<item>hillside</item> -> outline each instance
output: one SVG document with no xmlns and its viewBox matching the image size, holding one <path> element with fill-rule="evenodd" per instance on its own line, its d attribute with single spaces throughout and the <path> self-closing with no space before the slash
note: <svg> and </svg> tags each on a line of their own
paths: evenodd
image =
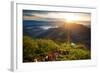
<svg viewBox="0 0 100 73">
<path fill-rule="evenodd" d="M 90 44 L 91 36 L 90 38 L 91 33 L 90 32 L 90 28 L 85 26 L 81 24 L 71 23 L 66 23 L 66 24 L 63 22 L 58 22 L 60 23 L 56 22 L 37 22 L 31 23 L 33 22 L 26 22 L 28 23 L 24 23 L 23 29 L 24 33 L 22 34 L 27 35 L 34 38 L 44 38 L 53 40 L 57 41 L 66 42 L 68 39 L 68 34 L 70 37 L 70 41 L 76 43 L 81 43 L 85 44 L 88 48 L 90 48 Z M 52 28 L 46 29 L 40 28 L 40 26 L 44 27 L 45 26 L 49 26 L 49 25 L 53 27 L 56 27 L 54 26 L 58 24 L 59 26 L 60 24 L 60 26 L 56 28 Z M 69 35 L 68 33 L 69 31 Z M 29 24 L 30 23 L 32 24 Z"/>
</svg>

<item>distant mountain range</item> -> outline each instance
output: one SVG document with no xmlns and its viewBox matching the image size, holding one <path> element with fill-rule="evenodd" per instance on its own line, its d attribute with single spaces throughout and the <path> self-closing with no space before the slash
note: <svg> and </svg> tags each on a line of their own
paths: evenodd
<svg viewBox="0 0 100 73">
<path fill-rule="evenodd" d="M 84 43 L 88 48 L 90 48 L 90 43 L 91 43 L 91 28 L 87 27 L 88 26 L 82 25 L 82 24 L 76 24 L 76 23 L 65 23 L 65 22 L 60 22 L 60 21 L 59 22 L 48 22 L 48 21 L 23 21 L 23 35 L 27 35 L 27 36 L 30 36 L 34 38 L 47 38 L 47 39 L 52 39 L 52 40 L 61 41 L 61 42 L 66 42 L 68 39 L 67 39 L 68 38 L 68 34 L 70 36 L 70 40 L 71 42 L 75 42 L 76 44 L 78 42 Z M 44 29 L 40 27 L 45 27 L 46 26 L 48 27 L 48 26 L 52 26 L 51 28 L 48 28 L 48 29 Z M 55 27 L 55 26 L 58 26 L 58 27 Z M 52 27 L 55 27 L 55 28 L 52 28 Z"/>
</svg>

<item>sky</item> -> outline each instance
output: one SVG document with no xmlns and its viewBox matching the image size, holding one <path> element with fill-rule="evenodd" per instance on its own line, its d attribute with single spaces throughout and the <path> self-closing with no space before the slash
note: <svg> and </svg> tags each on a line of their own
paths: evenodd
<svg viewBox="0 0 100 73">
<path fill-rule="evenodd" d="M 23 19 L 26 20 L 42 20 L 40 21 L 45 20 L 50 21 L 57 20 L 61 20 L 68 21 L 66 20 L 80 21 L 90 21 L 91 19 L 91 14 L 89 13 L 82 13 L 68 12 L 63 12 L 59 11 L 61 12 L 49 11 L 41 11 L 27 10 L 23 10 Z"/>
<path fill-rule="evenodd" d="M 91 14 L 89 13 L 84 13 L 76 12 L 78 13 L 74 12 L 70 12 L 56 11 L 41 11 L 37 10 L 39 11 L 33 10 L 23 10 L 23 20 L 30 20 L 43 21 L 60 21 L 71 22 L 75 22 L 80 23 L 86 25 L 90 25 L 91 18 Z"/>
</svg>

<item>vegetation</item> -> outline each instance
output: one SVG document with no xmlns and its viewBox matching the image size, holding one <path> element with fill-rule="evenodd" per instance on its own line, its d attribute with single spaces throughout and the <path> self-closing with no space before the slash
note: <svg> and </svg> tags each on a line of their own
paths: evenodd
<svg viewBox="0 0 100 73">
<path fill-rule="evenodd" d="M 57 43 L 57 41 L 55 42 L 54 40 L 48 39 L 35 39 L 31 38 L 28 36 L 24 36 L 23 39 L 23 62 L 30 62 L 41 61 L 39 62 L 43 61 L 41 62 L 46 61 L 57 61 L 72 60 L 79 60 L 86 59 L 90 59 L 90 54 L 91 56 L 90 50 L 83 45 L 81 44 L 72 44 L 74 43 L 70 44 L 65 42 L 63 43 Z"/>
</svg>

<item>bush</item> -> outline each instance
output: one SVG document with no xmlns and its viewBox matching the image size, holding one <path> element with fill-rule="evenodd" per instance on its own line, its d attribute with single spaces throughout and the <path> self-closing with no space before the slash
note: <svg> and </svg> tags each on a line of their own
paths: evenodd
<svg viewBox="0 0 100 73">
<path fill-rule="evenodd" d="M 46 55 L 47 57 L 49 52 L 50 53 L 56 52 L 60 55 L 59 56 L 58 55 L 56 59 L 57 61 L 72 60 L 76 60 L 89 59 L 91 58 L 91 54 L 89 49 L 88 49 L 82 44 L 75 44 L 74 47 L 72 45 L 65 42 L 63 43 L 57 44 L 57 40 L 56 42 L 52 40 L 48 39 L 35 39 L 31 38 L 28 36 L 24 36 L 23 39 L 23 62 L 33 62 L 35 58 L 36 59 L 40 61 L 44 61 L 42 60 L 45 59 Z"/>
</svg>

